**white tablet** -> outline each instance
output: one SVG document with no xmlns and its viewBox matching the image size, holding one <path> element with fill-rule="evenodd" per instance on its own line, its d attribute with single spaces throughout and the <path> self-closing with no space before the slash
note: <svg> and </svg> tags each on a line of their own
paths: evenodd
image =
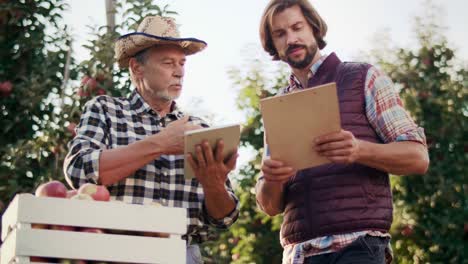
<svg viewBox="0 0 468 264">
<path fill-rule="evenodd" d="M 185 158 L 188 153 L 195 154 L 195 146 L 202 143 L 203 140 L 207 140 L 214 152 L 218 140 L 222 139 L 224 143 L 224 151 L 223 155 L 224 159 L 225 159 L 234 152 L 239 145 L 240 141 L 240 127 L 239 123 L 234 125 L 229 125 L 214 127 L 198 129 L 185 132 L 185 146 L 184 150 Z M 191 167 L 186 158 L 184 160 L 184 167 L 185 175 L 186 179 L 191 179 L 195 177 Z"/>
</svg>

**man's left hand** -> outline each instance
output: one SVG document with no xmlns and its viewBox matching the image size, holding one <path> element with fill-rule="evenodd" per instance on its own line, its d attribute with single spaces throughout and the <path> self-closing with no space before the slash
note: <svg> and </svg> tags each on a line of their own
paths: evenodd
<svg viewBox="0 0 468 264">
<path fill-rule="evenodd" d="M 342 130 L 339 132 L 332 133 L 325 135 L 321 136 L 314 139 L 315 149 L 319 155 L 323 156 L 335 163 L 340 163 L 349 164 L 354 162 L 359 159 L 360 145 L 360 140 L 356 139 L 350 131 Z"/>
<path fill-rule="evenodd" d="M 228 157 L 227 161 L 224 161 L 223 156 L 224 144 L 222 140 L 218 140 L 214 154 L 209 142 L 205 141 L 195 147 L 195 153 L 187 155 L 187 159 L 191 166 L 197 179 L 205 190 L 217 190 L 221 188 L 224 188 L 228 173 L 235 168 L 238 155 L 237 150 Z"/>
</svg>

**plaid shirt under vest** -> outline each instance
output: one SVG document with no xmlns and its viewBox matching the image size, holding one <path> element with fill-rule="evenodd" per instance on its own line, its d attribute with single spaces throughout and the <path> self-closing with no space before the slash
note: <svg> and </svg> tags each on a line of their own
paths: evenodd
<svg viewBox="0 0 468 264">
<path fill-rule="evenodd" d="M 364 86 L 365 100 L 365 111 L 370 124 L 385 143 L 400 141 L 410 141 L 417 142 L 426 146 L 426 139 L 423 128 L 416 125 L 408 113 L 403 107 L 402 102 L 397 92 L 391 79 L 386 75 L 373 66 L 367 72 Z M 317 255 L 329 253 L 338 251 L 349 245 L 361 236 L 367 235 L 381 237 L 390 237 L 390 233 L 385 233 L 378 231 L 369 230 L 363 231 L 319 237 L 304 242 L 285 246 L 283 254 L 283 264 L 303 264 L 305 258 Z M 289 86 L 279 91 L 279 95 L 305 89 L 295 75 L 291 74 L 289 80 Z M 309 74 L 309 79 L 316 73 L 328 55 L 322 55 L 320 59 L 311 66 Z M 389 242 L 386 252 L 386 263 L 391 263 L 393 258 L 391 246 Z"/>
<path fill-rule="evenodd" d="M 118 98 L 106 96 L 99 96 L 89 101 L 86 105 L 79 124 L 76 129 L 77 134 L 70 144 L 70 151 L 65 159 L 64 170 L 68 182 L 75 188 L 87 182 L 97 183 L 99 179 L 99 162 L 100 154 L 103 150 L 116 148 L 127 145 L 159 132 L 170 123 L 183 117 L 184 113 L 180 111 L 174 102 L 171 112 L 164 117 L 160 117 L 144 100 L 136 90 L 127 98 Z M 188 241 L 198 243 L 204 242 L 209 239 L 209 227 L 226 228 L 236 221 L 239 213 L 239 203 L 228 179 L 225 187 L 236 202 L 236 208 L 227 216 L 219 221 L 209 216 L 204 205 L 204 194 L 201 186 L 196 179 L 185 180 L 184 175 L 184 155 L 161 155 L 159 158 L 144 166 L 128 177 L 108 187 L 111 194 L 111 199 L 136 204 L 147 204 L 154 201 L 169 207 L 179 207 L 187 209 Z M 208 125 L 198 118 L 190 117 L 190 121 L 195 124 L 207 127 Z M 155 222 L 162 219 L 154 219 Z"/>
</svg>

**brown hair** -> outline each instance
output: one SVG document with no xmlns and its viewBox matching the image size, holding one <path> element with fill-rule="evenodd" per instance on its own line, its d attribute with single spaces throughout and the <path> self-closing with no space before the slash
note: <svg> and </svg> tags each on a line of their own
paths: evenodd
<svg viewBox="0 0 468 264">
<path fill-rule="evenodd" d="M 313 29 L 313 33 L 318 45 L 319 49 L 323 49 L 326 45 L 325 39 L 323 39 L 327 31 L 327 26 L 325 22 L 308 0 L 271 0 L 265 9 L 260 22 L 260 37 L 263 48 L 267 52 L 273 57 L 273 60 L 279 60 L 278 52 L 274 46 L 271 34 L 271 24 L 274 15 L 282 11 L 295 5 L 299 6 L 306 20 Z"/>
</svg>

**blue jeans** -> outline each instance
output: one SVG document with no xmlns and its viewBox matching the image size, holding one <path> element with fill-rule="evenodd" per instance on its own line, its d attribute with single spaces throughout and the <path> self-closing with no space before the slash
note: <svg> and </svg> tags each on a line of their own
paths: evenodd
<svg viewBox="0 0 468 264">
<path fill-rule="evenodd" d="M 346 247 L 337 252 L 313 256 L 305 258 L 304 264 L 353 264 L 385 264 L 385 252 L 390 238 L 375 237 L 366 235 L 360 237 Z"/>
<path fill-rule="evenodd" d="M 203 264 L 203 260 L 201 254 L 199 246 L 197 244 L 187 245 L 186 259 L 186 263 L 189 264 Z"/>
</svg>

